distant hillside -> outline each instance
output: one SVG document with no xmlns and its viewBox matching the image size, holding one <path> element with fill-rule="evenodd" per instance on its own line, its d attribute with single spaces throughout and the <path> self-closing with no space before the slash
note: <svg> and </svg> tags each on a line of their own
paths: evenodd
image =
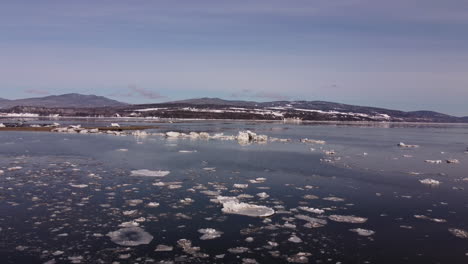
<svg viewBox="0 0 468 264">
<path fill-rule="evenodd" d="M 43 97 L 22 99 L 14 100 L 10 100 L 0 99 L 0 108 L 4 109 L 13 107 L 18 106 L 31 106 L 40 107 L 61 108 L 65 107 L 74 108 L 82 108 L 105 107 L 114 107 L 127 105 L 127 104 L 107 98 L 102 96 L 90 95 L 86 95 L 71 93 L 72 94 L 56 95 Z"/>
<path fill-rule="evenodd" d="M 321 101 L 279 101 L 267 102 L 233 101 L 216 98 L 201 98 L 152 104 L 130 105 L 105 98 L 91 95 L 68 94 L 66 95 L 8 101 L 2 103 L 11 107 L 4 107 L 1 112 L 8 114 L 27 113 L 34 113 L 44 116 L 54 115 L 65 116 L 102 117 L 115 116 L 119 117 L 162 118 L 209 119 L 265 120 L 284 120 L 288 122 L 315 121 L 359 121 L 382 122 L 424 122 L 453 123 L 468 123 L 468 117 L 457 117 L 432 111 L 416 111 L 408 112 L 382 108 L 352 105 Z"/>
<path fill-rule="evenodd" d="M 236 101 L 225 100 L 218 98 L 211 98 L 206 97 L 202 98 L 190 99 L 184 100 L 167 102 L 162 104 L 173 104 L 200 105 L 220 105 L 229 106 L 227 105 L 236 106 L 254 106 L 258 104 L 257 102 L 245 101 L 236 100 Z"/>
<path fill-rule="evenodd" d="M 413 122 L 468 122 L 467 118 L 461 118 L 431 111 L 418 111 L 408 112 L 397 110 L 373 107 L 352 105 L 321 101 L 283 101 L 263 102 L 241 101 L 233 101 L 216 98 L 198 98 L 193 99 L 154 104 L 136 105 L 127 106 L 127 114 L 132 110 L 131 116 L 148 117 L 181 118 L 222 119 L 246 119 L 277 120 L 290 119 L 308 121 L 362 121 Z"/>
</svg>

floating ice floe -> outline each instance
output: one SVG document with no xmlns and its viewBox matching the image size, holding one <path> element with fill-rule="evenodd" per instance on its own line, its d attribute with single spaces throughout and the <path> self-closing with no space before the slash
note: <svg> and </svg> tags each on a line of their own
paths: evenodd
<svg viewBox="0 0 468 264">
<path fill-rule="evenodd" d="M 196 150 L 180 150 L 177 152 L 182 153 L 195 153 L 198 151 Z"/>
<path fill-rule="evenodd" d="M 311 194 L 307 195 L 304 195 L 303 198 L 307 200 L 312 200 L 319 199 L 319 197 L 315 195 L 309 195 Z"/>
<path fill-rule="evenodd" d="M 117 128 L 121 126 L 117 123 L 111 123 L 111 127 L 117 127 Z"/>
<path fill-rule="evenodd" d="M 173 247 L 171 246 L 163 245 L 161 244 L 157 246 L 155 250 L 157 252 L 168 252 L 173 250 Z"/>
<path fill-rule="evenodd" d="M 264 199 L 269 197 L 269 195 L 267 193 L 263 192 L 261 193 L 260 193 L 255 194 L 259 197 Z"/>
<path fill-rule="evenodd" d="M 367 229 L 358 228 L 354 229 L 350 229 L 350 231 L 354 232 L 361 236 L 371 236 L 375 234 L 375 231 L 369 230 Z"/>
<path fill-rule="evenodd" d="M 441 164 L 442 162 L 442 160 L 425 160 L 426 163 L 437 164 Z"/>
<path fill-rule="evenodd" d="M 292 256 L 287 258 L 287 261 L 293 263 L 309 263 L 309 261 L 308 257 L 312 255 L 311 253 L 300 252 Z"/>
<path fill-rule="evenodd" d="M 367 218 L 353 216 L 341 215 L 330 215 L 328 218 L 333 221 L 337 222 L 350 223 L 357 223 L 355 224 L 361 223 L 365 223 L 367 220 Z"/>
<path fill-rule="evenodd" d="M 171 132 L 166 132 L 166 137 L 170 137 L 173 138 L 178 137 L 182 134 L 179 132 L 169 131 Z"/>
<path fill-rule="evenodd" d="M 156 202 L 149 202 L 147 205 L 147 207 L 154 208 L 159 207 L 160 204 Z"/>
<path fill-rule="evenodd" d="M 414 217 L 418 219 L 427 220 L 438 223 L 444 223 L 448 221 L 444 219 L 435 218 L 432 218 L 428 216 L 422 215 L 414 215 Z"/>
<path fill-rule="evenodd" d="M 138 199 L 134 199 L 130 200 L 127 200 L 126 203 L 127 204 L 130 206 L 134 206 L 133 207 L 138 205 L 144 202 L 142 201 L 144 200 Z"/>
<path fill-rule="evenodd" d="M 248 188 L 248 184 L 234 184 L 233 186 L 234 188 L 243 189 Z"/>
<path fill-rule="evenodd" d="M 204 253 L 203 255 L 197 252 L 200 251 L 200 247 L 193 247 L 191 241 L 186 239 L 181 239 L 177 241 L 178 246 L 181 247 L 184 252 L 191 255 L 202 257 L 204 257 Z"/>
<path fill-rule="evenodd" d="M 137 176 L 156 177 L 163 177 L 167 176 L 170 172 L 171 171 L 157 170 L 153 171 L 145 169 L 140 169 L 142 170 L 135 170 L 131 171 L 131 176 Z"/>
<path fill-rule="evenodd" d="M 257 179 L 253 179 L 249 180 L 250 183 L 255 184 L 264 183 L 266 180 L 266 178 L 255 178 Z"/>
<path fill-rule="evenodd" d="M 70 184 L 71 187 L 78 188 L 85 188 L 89 186 L 85 184 L 84 184 Z"/>
<path fill-rule="evenodd" d="M 294 217 L 301 220 L 307 221 L 306 227 L 311 228 L 316 228 L 325 226 L 327 224 L 327 220 L 326 219 L 322 219 L 311 217 L 306 215 L 302 215 L 298 214 L 300 215 L 295 215 Z"/>
<path fill-rule="evenodd" d="M 85 259 L 81 256 L 69 256 L 68 259 L 70 262 L 74 264 L 80 263 Z"/>
<path fill-rule="evenodd" d="M 207 228 L 205 229 L 199 229 L 198 232 L 202 234 L 204 234 L 199 238 L 202 240 L 209 240 L 219 238 L 224 233 L 216 230 L 216 229 L 211 228 Z"/>
<path fill-rule="evenodd" d="M 216 199 L 211 200 L 214 202 L 223 204 L 228 202 L 232 202 L 239 203 L 239 199 L 237 197 L 229 196 L 217 196 Z"/>
<path fill-rule="evenodd" d="M 126 227 L 128 228 L 123 228 L 116 231 L 110 232 L 106 235 L 110 237 L 112 242 L 122 246 L 136 246 L 140 245 L 149 244 L 153 240 L 153 236 L 145 231 L 141 228 L 137 227 Z"/>
<path fill-rule="evenodd" d="M 459 164 L 460 163 L 459 160 L 455 159 L 448 159 L 447 158 L 446 163 L 453 164 Z"/>
<path fill-rule="evenodd" d="M 333 197 L 327 197 L 323 198 L 323 200 L 337 202 L 341 202 L 346 201 L 342 198 L 337 197 L 331 196 Z"/>
<path fill-rule="evenodd" d="M 459 238 L 468 239 L 468 231 L 462 229 L 450 228 L 449 227 L 448 231 L 455 236 Z"/>
<path fill-rule="evenodd" d="M 320 144 L 322 145 L 326 143 L 326 141 L 322 140 L 317 140 L 305 138 L 300 140 L 303 144 L 304 143 Z"/>
<path fill-rule="evenodd" d="M 267 217 L 272 215 L 276 212 L 274 210 L 268 207 L 264 206 L 255 205 L 246 203 L 240 203 L 233 201 L 229 201 L 224 203 L 223 202 L 223 206 L 222 210 L 224 213 L 231 214 L 235 214 L 248 216 L 255 217 Z"/>
<path fill-rule="evenodd" d="M 126 152 L 129 150 L 127 149 L 117 149 L 118 152 Z"/>
<path fill-rule="evenodd" d="M 279 138 L 271 137 L 269 138 L 270 142 L 279 142 L 284 143 L 291 142 L 291 139 Z"/>
<path fill-rule="evenodd" d="M 238 140 L 239 144 L 244 145 L 250 143 L 250 142 L 263 143 L 268 141 L 268 136 L 264 135 L 258 135 L 255 133 L 248 130 L 246 131 L 239 131 L 237 137 L 237 142 Z"/>
<path fill-rule="evenodd" d="M 440 185 L 440 181 L 439 181 L 432 179 L 424 179 L 419 181 L 422 182 L 420 183 L 427 185 L 436 186 Z"/>
<path fill-rule="evenodd" d="M 303 240 L 295 235 L 291 236 L 288 240 L 289 242 L 296 243 L 301 243 L 302 241 Z"/>
<path fill-rule="evenodd" d="M 399 147 L 406 148 L 417 148 L 420 146 L 418 145 L 408 145 L 402 142 L 401 142 L 397 144 Z"/>
<path fill-rule="evenodd" d="M 252 237 L 247 237 L 244 241 L 249 243 L 254 242 L 254 238 Z"/>
<path fill-rule="evenodd" d="M 319 214 L 323 214 L 325 211 L 321 209 L 312 208 L 308 207 L 297 207 L 300 209 L 304 211 L 306 211 L 312 213 Z"/>
<path fill-rule="evenodd" d="M 259 264 L 255 259 L 249 258 L 242 258 L 242 264 Z"/>
<path fill-rule="evenodd" d="M 0 128 L 5 128 L 6 126 L 2 123 L 0 123 Z"/>
<path fill-rule="evenodd" d="M 137 214 L 138 211 L 136 210 L 126 210 L 128 211 L 123 211 L 122 214 L 126 216 L 131 216 Z"/>
<path fill-rule="evenodd" d="M 10 171 L 15 171 L 20 170 L 23 168 L 20 166 L 14 166 L 16 167 L 11 167 L 6 170 Z"/>
<path fill-rule="evenodd" d="M 246 252 L 250 250 L 249 249 L 245 247 L 237 247 L 233 248 L 229 248 L 228 251 L 229 252 L 233 254 L 241 254 Z"/>
<path fill-rule="evenodd" d="M 179 202 L 186 205 L 192 204 L 194 201 L 193 199 L 189 198 L 183 198 L 185 199 L 180 199 Z"/>
</svg>

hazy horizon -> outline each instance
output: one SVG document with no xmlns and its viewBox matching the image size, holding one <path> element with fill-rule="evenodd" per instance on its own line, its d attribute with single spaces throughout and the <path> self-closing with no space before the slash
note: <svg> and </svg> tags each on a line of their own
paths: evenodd
<svg viewBox="0 0 468 264">
<path fill-rule="evenodd" d="M 14 99 L 69 93 L 94 94 L 130 103 L 160 102 L 205 97 L 217 97 L 229 100 L 271 101 L 278 100 L 315 100 L 394 109 L 406 111 L 427 110 L 459 116 L 468 116 L 468 74 L 468 37 L 465 33 L 468 26 L 468 2 L 459 0 L 439 1 L 434 0 L 382 1 L 361 0 L 311 1 L 202 1 L 90 1 L 68 2 L 47 0 L 43 1 L 20 1 L 0 2 L 0 82 L 1 98 Z"/>
</svg>

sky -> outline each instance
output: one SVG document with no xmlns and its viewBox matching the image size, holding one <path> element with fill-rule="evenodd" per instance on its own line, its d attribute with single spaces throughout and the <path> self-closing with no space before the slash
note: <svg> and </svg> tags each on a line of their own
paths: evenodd
<svg viewBox="0 0 468 264">
<path fill-rule="evenodd" d="M 405 110 L 432 110 L 459 116 L 468 116 L 468 0 L 229 0 L 82 0 L 78 1 L 52 0 L 0 1 L 0 98 L 13 99 L 69 93 L 95 94 L 130 103 L 160 102 L 199 97 L 219 97 L 231 100 L 271 101 L 276 100 L 318 100 Z"/>
</svg>

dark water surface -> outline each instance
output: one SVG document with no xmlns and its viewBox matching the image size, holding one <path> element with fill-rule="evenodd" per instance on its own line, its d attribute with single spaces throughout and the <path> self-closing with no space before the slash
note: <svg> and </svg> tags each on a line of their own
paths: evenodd
<svg viewBox="0 0 468 264">
<path fill-rule="evenodd" d="M 356 126 L 329 124 L 295 125 L 291 124 L 217 121 L 194 121 L 170 124 L 162 122 L 155 132 L 178 131 L 183 132 L 198 131 L 236 135 L 239 130 L 249 129 L 259 134 L 292 139 L 290 143 L 271 142 L 264 144 L 239 145 L 237 141 L 172 139 L 156 136 L 141 137 L 104 135 L 15 132 L 0 133 L 0 188 L 0 263 L 157 263 L 161 261 L 191 263 L 282 263 L 302 261 L 306 263 L 468 263 L 468 238 L 456 237 L 449 229 L 468 230 L 468 156 L 465 152 L 468 146 L 468 125 L 431 125 L 377 124 Z M 218 191 L 223 197 L 250 194 L 252 198 L 240 198 L 241 202 L 267 206 L 277 211 L 272 217 L 260 218 L 222 213 L 222 204 L 212 201 L 216 196 L 207 195 L 207 191 Z M 121 246 L 112 242 L 107 234 L 133 222 L 154 237 L 150 244 L 133 247 Z M 167 170 L 171 173 L 163 178 L 131 176 L 131 170 Z M 356 216 L 368 219 L 363 223 L 343 223 L 329 219 L 330 215 Z M 221 238 L 202 240 L 198 229 L 213 228 L 222 232 Z M 323 227 L 310 228 L 298 215 L 305 215 L 327 221 Z M 201 247 L 197 253 L 190 254 L 177 245 L 180 239 L 190 240 L 193 247 Z M 326 144 L 306 144 L 298 141 L 302 138 L 326 140 Z M 358 228 L 375 231 L 371 236 L 363 236 L 349 230 Z M 156 247 L 161 244 L 174 247 L 170 252 L 155 252 Z M 301 210 L 302 206 L 325 210 L 321 215 Z M 424 179 L 438 180 L 441 184 L 433 186 L 420 183 Z M 399 148 L 398 142 L 421 145 L 417 148 Z M 231 253 L 229 249 L 245 247 L 245 253 Z M 446 159 L 458 159 L 460 164 L 447 164 Z M 443 164 L 430 164 L 424 160 L 442 160 Z M 233 184 L 249 184 L 245 189 L 234 188 Z M 260 199 L 256 194 L 266 192 L 270 197 Z M 296 236 L 301 240 L 298 244 L 287 240 Z M 172 182 L 173 187 L 163 186 L 157 182 Z M 257 178 L 267 178 L 264 182 L 250 183 Z M 72 124 L 84 124 L 84 120 L 71 120 Z M 197 150 L 192 153 L 181 153 L 180 150 Z M 158 207 L 147 206 L 151 202 L 159 203 Z M 87 119 L 88 126 L 97 122 Z M 329 197 L 343 198 L 337 202 Z M 299 259 L 298 252 L 307 257 Z M 336 154 L 327 155 L 332 149 Z"/>
</svg>

